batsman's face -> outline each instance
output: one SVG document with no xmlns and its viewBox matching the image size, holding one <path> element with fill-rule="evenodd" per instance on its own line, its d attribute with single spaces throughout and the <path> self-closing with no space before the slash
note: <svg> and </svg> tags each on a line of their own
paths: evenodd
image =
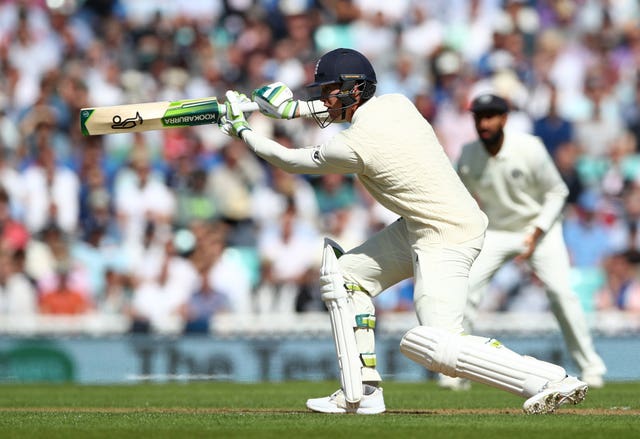
<svg viewBox="0 0 640 439">
<path fill-rule="evenodd" d="M 328 110 L 329 114 L 334 118 L 340 116 L 342 111 L 343 105 L 341 101 L 337 96 L 340 92 L 339 84 L 329 84 L 322 87 L 321 91 L 321 95 L 320 99 Z"/>
<path fill-rule="evenodd" d="M 507 114 L 492 112 L 483 112 L 474 114 L 475 127 L 479 137 L 485 144 L 489 144 L 493 143 L 500 138 L 507 119 Z"/>
</svg>

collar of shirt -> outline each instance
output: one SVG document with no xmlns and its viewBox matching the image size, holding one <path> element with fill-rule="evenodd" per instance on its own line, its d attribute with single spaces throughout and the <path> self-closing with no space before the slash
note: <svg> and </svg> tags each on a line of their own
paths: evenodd
<svg viewBox="0 0 640 439">
<path fill-rule="evenodd" d="M 354 113 L 352 119 L 351 123 L 353 124 L 354 123 L 357 121 L 359 110 L 366 107 L 369 103 L 374 101 L 378 98 L 375 96 L 373 96 L 367 101 L 358 107 Z"/>
</svg>

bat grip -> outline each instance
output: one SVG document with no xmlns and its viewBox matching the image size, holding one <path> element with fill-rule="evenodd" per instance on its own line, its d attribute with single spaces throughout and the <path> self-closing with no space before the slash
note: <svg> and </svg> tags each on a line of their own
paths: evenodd
<svg viewBox="0 0 640 439">
<path fill-rule="evenodd" d="M 243 113 L 244 112 L 249 112 L 258 111 L 259 107 L 257 103 L 253 102 L 247 102 L 243 103 L 240 103 L 239 106 Z M 221 106 L 220 104 L 219 111 L 221 116 L 225 114 L 226 114 L 226 107 L 223 103 Z"/>
</svg>

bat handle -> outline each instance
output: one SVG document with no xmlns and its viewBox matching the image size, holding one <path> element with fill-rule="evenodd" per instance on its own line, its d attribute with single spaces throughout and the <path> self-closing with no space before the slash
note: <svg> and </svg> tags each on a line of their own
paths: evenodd
<svg viewBox="0 0 640 439">
<path fill-rule="evenodd" d="M 259 107 L 257 103 L 253 102 L 246 102 L 244 103 L 240 103 L 239 105 L 242 112 L 249 112 L 258 111 Z M 223 103 L 219 107 L 219 111 L 221 116 L 225 114 L 226 114 L 226 107 Z"/>
</svg>

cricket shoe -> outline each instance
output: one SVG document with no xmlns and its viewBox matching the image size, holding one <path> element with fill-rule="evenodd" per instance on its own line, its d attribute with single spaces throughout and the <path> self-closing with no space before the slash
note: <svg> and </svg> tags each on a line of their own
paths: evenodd
<svg viewBox="0 0 640 439">
<path fill-rule="evenodd" d="M 554 382 L 549 382 L 540 392 L 526 400 L 522 407 L 526 414 L 537 414 L 552 413 L 560 406 L 567 403 L 577 404 L 581 402 L 585 399 L 588 389 L 587 383 L 579 380 L 576 377 L 568 376 L 561 380 Z"/>
<path fill-rule="evenodd" d="M 604 387 L 604 379 L 602 374 L 598 373 L 583 372 L 583 373 L 580 379 L 584 382 L 591 388 L 600 388 Z"/>
<path fill-rule="evenodd" d="M 340 414 L 350 413 L 361 414 L 377 414 L 385 412 L 386 409 L 383 396 L 383 389 L 379 387 L 366 386 L 374 390 L 368 394 L 363 394 L 362 398 L 358 404 L 354 405 L 347 403 L 342 389 L 338 390 L 328 397 L 307 399 L 306 406 L 314 412 Z"/>
<path fill-rule="evenodd" d="M 455 391 L 467 391 L 471 389 L 471 382 L 465 378 L 455 377 L 450 377 L 439 373 L 437 383 L 439 387 L 449 389 Z"/>
</svg>

